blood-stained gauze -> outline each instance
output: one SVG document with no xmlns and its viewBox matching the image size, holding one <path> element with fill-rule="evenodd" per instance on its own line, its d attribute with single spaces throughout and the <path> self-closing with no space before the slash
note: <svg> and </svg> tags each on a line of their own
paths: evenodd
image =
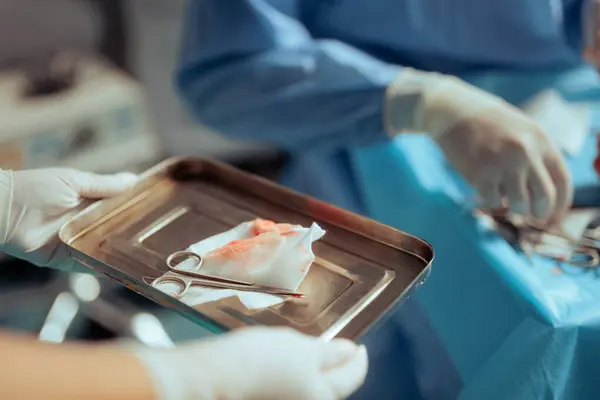
<svg viewBox="0 0 600 400">
<path fill-rule="evenodd" d="M 315 257 L 312 250 L 312 243 L 322 238 L 325 233 L 315 222 L 308 228 L 297 225 L 275 223 L 267 220 L 257 219 L 253 221 L 245 222 L 230 230 L 203 240 L 190 246 L 187 250 L 199 255 L 204 259 L 202 265 L 193 271 L 204 274 L 245 281 L 267 286 L 296 291 L 307 274 Z M 228 289 L 215 289 L 193 286 L 179 299 L 188 305 L 193 306 L 227 297 L 238 296 L 247 308 L 261 308 L 280 303 L 285 300 L 281 297 L 262 293 L 237 291 Z M 169 283 L 161 283 L 156 287 L 166 293 L 170 293 Z M 173 272 L 168 272 L 164 276 L 171 276 Z M 180 266 L 187 270 L 183 261 Z"/>
</svg>

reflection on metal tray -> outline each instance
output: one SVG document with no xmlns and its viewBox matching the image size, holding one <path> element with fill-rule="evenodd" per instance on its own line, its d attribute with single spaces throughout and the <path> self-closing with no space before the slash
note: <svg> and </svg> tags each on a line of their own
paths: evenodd
<svg viewBox="0 0 600 400">
<path fill-rule="evenodd" d="M 357 339 L 388 310 L 404 298 L 427 277 L 434 252 L 426 242 L 389 227 L 294 192 L 263 179 L 216 162 L 194 158 L 177 158 L 165 161 L 147 172 L 138 186 L 125 195 L 96 203 L 85 210 L 63 227 L 59 236 L 70 248 L 71 256 L 118 281 L 141 294 L 215 331 L 222 331 L 255 324 L 289 326 L 309 334 L 331 338 L 336 336 Z M 270 308 L 250 311 L 235 297 L 190 307 L 144 283 L 143 277 L 157 278 L 166 271 L 165 260 L 170 254 L 202 239 L 227 230 L 243 222 L 257 217 L 306 226 L 317 221 L 327 232 L 324 238 L 313 245 L 316 259 L 299 289 L 308 298 L 304 300 L 291 299 Z"/>
</svg>

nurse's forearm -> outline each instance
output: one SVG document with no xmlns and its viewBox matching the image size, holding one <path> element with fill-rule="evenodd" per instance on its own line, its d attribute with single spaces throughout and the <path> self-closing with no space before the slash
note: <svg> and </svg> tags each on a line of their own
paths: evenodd
<svg viewBox="0 0 600 400">
<path fill-rule="evenodd" d="M 35 338 L 16 334 L 0 333 L 0 394 L 2 399 L 119 399 L 154 399 L 153 387 L 143 368 L 132 355 L 118 348 L 108 346 L 77 344 L 54 344 L 39 342 Z"/>
</svg>

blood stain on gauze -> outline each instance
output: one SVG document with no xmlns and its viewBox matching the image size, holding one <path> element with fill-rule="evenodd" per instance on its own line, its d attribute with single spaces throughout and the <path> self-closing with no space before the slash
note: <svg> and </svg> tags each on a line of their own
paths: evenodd
<svg viewBox="0 0 600 400">
<path fill-rule="evenodd" d="M 299 225 L 294 225 L 286 223 L 276 223 L 270 220 L 258 219 L 254 220 L 253 233 L 256 236 L 260 235 L 264 233 L 273 231 L 278 232 L 282 234 L 289 234 L 292 229 L 297 228 L 303 228 Z"/>
<path fill-rule="evenodd" d="M 206 252 L 203 256 L 202 272 L 211 275 L 240 280 L 281 288 L 296 289 L 306 274 L 314 258 L 310 249 L 312 242 L 319 239 L 324 233 L 316 224 L 310 228 L 304 228 L 300 225 L 284 224 L 277 224 L 269 220 L 256 219 L 250 225 L 251 236 L 239 235 L 239 239 L 231 240 L 224 245 Z"/>
<path fill-rule="evenodd" d="M 269 260 L 279 253 L 283 243 L 278 232 L 267 232 L 255 237 L 248 239 L 235 240 L 220 248 L 214 250 L 204 255 L 204 261 L 202 266 L 202 270 L 221 277 L 236 279 L 251 279 L 261 275 L 262 271 L 269 268 Z"/>
</svg>

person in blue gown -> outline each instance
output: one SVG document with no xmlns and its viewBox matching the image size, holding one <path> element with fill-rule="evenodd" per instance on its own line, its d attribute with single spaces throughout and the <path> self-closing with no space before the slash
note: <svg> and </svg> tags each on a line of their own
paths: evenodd
<svg viewBox="0 0 600 400">
<path fill-rule="evenodd" d="M 179 91 L 199 121 L 232 138 L 277 145 L 291 156 L 280 179 L 285 185 L 356 212 L 365 212 L 349 153 L 352 148 L 390 141 L 399 132 L 425 132 L 437 141 L 451 163 L 474 186 L 483 202 L 491 208 L 506 204 L 515 212 L 526 213 L 551 221 L 560 218 L 571 203 L 572 186 L 561 156 L 538 126 L 515 107 L 456 78 L 481 71 L 552 71 L 572 68 L 582 64 L 582 16 L 585 0 L 416 0 L 190 0 L 176 82 Z M 460 389 L 460 379 L 416 303 L 409 301 L 379 331 L 366 338 L 372 366 L 367 382 L 358 396 L 381 398 L 454 398 Z"/>
</svg>

